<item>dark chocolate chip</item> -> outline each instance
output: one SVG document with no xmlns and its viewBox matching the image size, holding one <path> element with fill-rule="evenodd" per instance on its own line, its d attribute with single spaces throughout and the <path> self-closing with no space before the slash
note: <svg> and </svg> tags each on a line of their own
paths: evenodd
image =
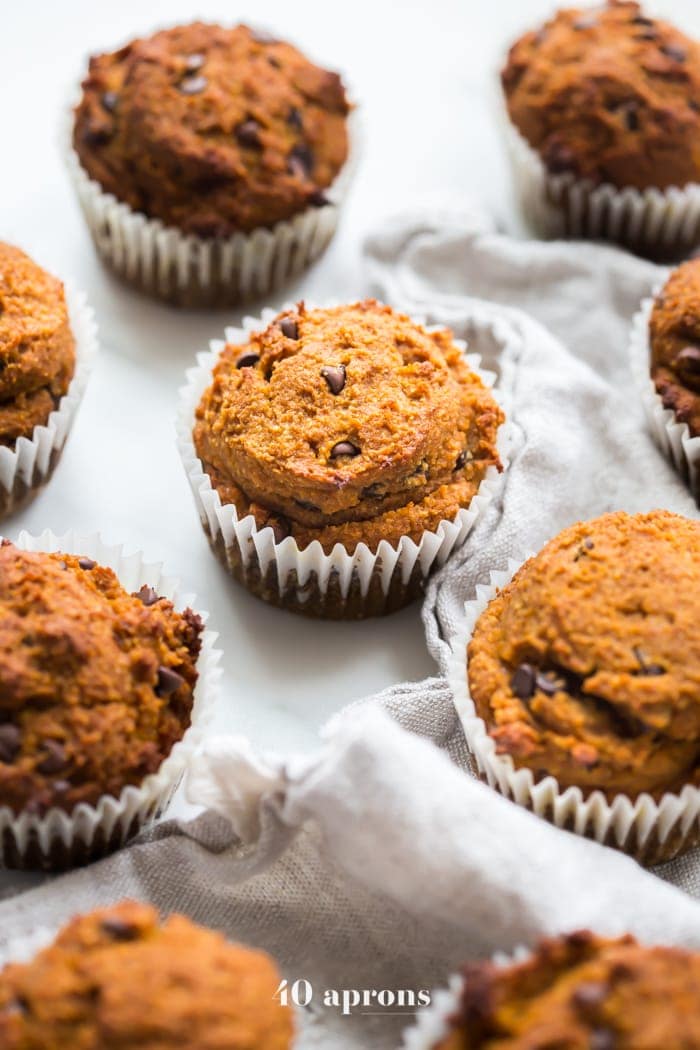
<svg viewBox="0 0 700 1050">
<path fill-rule="evenodd" d="M 160 666 L 158 670 L 157 682 L 155 691 L 159 697 L 166 697 L 172 694 L 184 684 L 185 680 L 182 675 L 168 667 L 164 666 Z"/>
<path fill-rule="evenodd" d="M 50 775 L 57 773 L 65 769 L 68 760 L 65 749 L 59 742 L 49 739 L 43 741 L 41 746 L 46 755 L 37 765 L 37 770 L 43 774 Z"/>
<path fill-rule="evenodd" d="M 637 25 L 650 27 L 654 25 L 653 20 L 645 16 L 639 15 L 632 16 L 631 23 Z"/>
<path fill-rule="evenodd" d="M 260 148 L 262 144 L 259 136 L 260 126 L 256 120 L 249 119 L 235 126 L 234 133 L 236 138 L 240 145 L 247 148 Z"/>
<path fill-rule="evenodd" d="M 287 519 L 281 516 L 278 516 L 269 520 L 268 525 L 273 529 L 274 538 L 276 543 L 280 543 L 291 534 L 291 526 Z"/>
<path fill-rule="evenodd" d="M 544 153 L 544 158 L 546 167 L 552 174 L 556 174 L 576 171 L 577 165 L 576 157 L 572 149 L 566 145 L 560 142 L 552 141 L 547 146 Z"/>
<path fill-rule="evenodd" d="M 635 646 L 633 650 L 636 659 L 639 665 L 639 669 L 635 674 L 647 677 L 654 677 L 664 675 L 666 672 L 665 668 L 658 664 L 649 663 L 640 647 Z"/>
<path fill-rule="evenodd" d="M 681 63 L 686 61 L 687 56 L 687 51 L 683 48 L 677 45 L 661 45 L 659 49 L 661 52 L 674 61 Z"/>
<path fill-rule="evenodd" d="M 270 66 L 276 69 L 281 69 L 281 64 L 279 60 L 276 56 L 270 55 L 267 60 Z"/>
<path fill-rule="evenodd" d="M 30 1006 L 28 1001 L 23 995 L 17 995 L 12 998 L 3 1009 L 4 1014 L 26 1016 L 30 1011 Z"/>
<path fill-rule="evenodd" d="M 308 178 L 313 170 L 314 164 L 314 156 L 310 147 L 303 143 L 299 143 L 292 148 L 288 158 L 288 169 L 290 173 L 295 175 L 300 178 Z"/>
<path fill-rule="evenodd" d="M 589 1040 L 589 1050 L 616 1050 L 617 1044 L 617 1040 L 615 1034 L 609 1029 L 596 1028 L 591 1032 Z"/>
<path fill-rule="evenodd" d="M 676 365 L 679 371 L 685 376 L 700 376 L 700 347 L 692 346 L 687 346 L 678 353 L 676 360 Z"/>
<path fill-rule="evenodd" d="M 652 42 L 658 40 L 658 31 L 653 28 L 649 28 L 644 30 L 638 34 L 637 39 L 644 41 L 648 41 Z"/>
<path fill-rule="evenodd" d="M 201 69 L 205 62 L 205 56 L 201 53 L 194 53 L 187 56 L 184 63 L 186 70 L 191 73 L 194 73 Z"/>
<path fill-rule="evenodd" d="M 78 565 L 84 570 L 88 571 L 93 569 L 97 564 L 97 562 L 87 557 L 82 557 L 78 559 Z"/>
<path fill-rule="evenodd" d="M 106 91 L 101 97 L 101 102 L 102 106 L 106 111 L 111 113 L 115 110 L 118 100 L 118 93 L 111 91 Z"/>
<path fill-rule="evenodd" d="M 306 198 L 308 204 L 313 207 L 324 207 L 331 203 L 331 202 L 323 190 L 315 189 Z"/>
<path fill-rule="evenodd" d="M 639 129 L 639 117 L 638 108 L 635 102 L 630 102 L 621 109 L 622 117 L 627 129 L 631 131 L 635 131 Z"/>
<path fill-rule="evenodd" d="M 153 588 L 144 584 L 138 592 L 134 592 L 132 596 L 140 599 L 143 605 L 150 606 L 154 604 L 159 600 L 159 596 Z"/>
<path fill-rule="evenodd" d="M 573 24 L 573 29 L 579 31 L 593 28 L 598 25 L 598 19 L 594 15 L 590 15 L 577 19 Z"/>
<path fill-rule="evenodd" d="M 387 498 L 387 494 L 382 483 L 379 482 L 375 482 L 363 488 L 361 494 L 362 498 L 377 500 L 382 500 Z"/>
<path fill-rule="evenodd" d="M 283 317 L 279 323 L 279 327 L 283 335 L 287 338 L 294 340 L 299 340 L 299 331 L 297 321 L 291 317 Z"/>
<path fill-rule="evenodd" d="M 580 984 L 574 991 L 572 998 L 575 1005 L 585 1011 L 600 1006 L 609 995 L 610 989 L 606 983 L 597 981 L 591 981 Z"/>
<path fill-rule="evenodd" d="M 346 456 L 349 457 L 357 457 L 360 453 L 360 449 L 351 442 L 349 441 L 341 441 L 334 445 L 330 452 L 330 458 L 333 459 Z"/>
<path fill-rule="evenodd" d="M 252 351 L 241 356 L 236 363 L 236 368 L 239 369 L 251 367 L 255 366 L 260 360 L 260 356 Z"/>
<path fill-rule="evenodd" d="M 346 383 L 346 369 L 343 364 L 338 366 L 324 366 L 321 370 L 321 375 L 325 380 L 330 391 L 333 395 L 337 395 L 343 390 Z"/>
<path fill-rule="evenodd" d="M 5 537 L 0 542 L 0 546 L 4 547 L 9 546 L 13 546 L 12 541 Z"/>
<path fill-rule="evenodd" d="M 0 724 L 0 762 L 9 763 L 13 761 L 20 749 L 21 745 L 21 735 L 18 727 L 10 723 Z"/>
<path fill-rule="evenodd" d="M 459 454 L 456 460 L 454 468 L 455 471 L 463 469 L 466 464 L 467 460 L 467 454 L 466 450 L 462 450 Z"/>
<path fill-rule="evenodd" d="M 552 678 L 540 672 L 536 677 L 536 685 L 537 689 L 549 696 L 553 696 L 559 691 L 565 688 L 565 683 L 555 678 Z"/>
<path fill-rule="evenodd" d="M 300 131 L 303 129 L 303 118 L 300 110 L 296 107 L 291 107 L 287 117 L 287 122 L 290 127 Z"/>
<path fill-rule="evenodd" d="M 528 700 L 534 695 L 536 682 L 536 673 L 534 668 L 529 664 L 523 663 L 517 667 L 511 678 L 510 686 L 513 692 L 519 699 Z"/>
<path fill-rule="evenodd" d="M 115 916 L 108 916 L 103 919 L 100 924 L 103 932 L 118 941 L 132 941 L 137 939 L 139 935 L 138 927 L 133 924 Z"/>
<path fill-rule="evenodd" d="M 190 95 L 201 93 L 207 86 L 207 78 L 201 76 L 193 76 L 184 78 L 179 85 L 179 89 L 183 94 Z"/>
<path fill-rule="evenodd" d="M 320 512 L 320 508 L 316 505 L 309 501 L 299 499 L 295 498 L 293 501 L 298 507 L 304 510 L 312 512 Z"/>
<path fill-rule="evenodd" d="M 89 146 L 96 146 L 103 145 L 111 139 L 112 135 L 112 128 L 105 123 L 95 124 L 97 123 L 88 123 L 85 128 L 82 134 L 82 138 L 84 143 Z"/>
</svg>

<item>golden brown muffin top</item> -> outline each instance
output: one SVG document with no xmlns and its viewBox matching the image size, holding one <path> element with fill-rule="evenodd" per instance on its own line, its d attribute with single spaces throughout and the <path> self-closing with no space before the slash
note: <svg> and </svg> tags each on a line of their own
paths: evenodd
<svg viewBox="0 0 700 1050">
<path fill-rule="evenodd" d="M 578 177 L 619 186 L 667 188 L 700 181 L 700 45 L 667 23 L 646 16 L 637 2 L 610 2 L 606 7 L 562 9 L 539 30 L 526 33 L 511 49 L 502 77 L 510 119 L 539 154 L 551 173 L 571 172 Z"/>
<path fill-rule="evenodd" d="M 135 210 L 187 232 L 206 237 L 225 236 L 286 220 L 308 207 L 326 204 L 325 193 L 346 161 L 348 150 L 346 120 L 349 108 L 339 75 L 314 66 L 296 48 L 245 27 L 225 28 L 200 22 L 161 31 L 148 38 L 138 39 L 114 53 L 92 57 L 76 112 L 73 142 L 84 168 L 102 187 Z"/>
<path fill-rule="evenodd" d="M 10 964 L 0 974 L 0 1044 L 4 1050 L 257 1050 L 290 1050 L 293 1033 L 292 1012 L 273 998 L 280 978 L 273 960 L 264 953 L 227 942 L 221 934 L 199 927 L 177 914 L 161 923 L 154 908 L 131 901 L 73 919 L 59 934 L 54 943 L 26 965 Z"/>
<path fill-rule="evenodd" d="M 695 259 L 684 263 L 673 272 L 655 302 L 650 320 L 651 374 L 665 407 L 673 410 L 678 420 L 687 423 L 692 436 L 700 435 L 700 260 Z"/>
<path fill-rule="evenodd" d="M 619 512 L 567 528 L 526 563 L 480 615 L 468 652 L 468 676 L 473 701 L 500 753 L 511 755 L 516 766 L 530 768 L 538 779 L 552 773 L 563 787 L 572 785 L 635 796 L 646 790 L 656 796 L 696 780 L 700 742 L 700 624 L 697 613 L 697 596 L 700 590 L 700 523 L 661 510 L 635 516 Z"/>
<path fill-rule="evenodd" d="M 156 771 L 189 726 L 202 622 L 190 609 L 181 614 L 147 586 L 132 596 L 126 592 L 111 569 L 98 565 L 92 558 L 22 551 L 5 540 L 0 547 L 0 803 L 16 812 L 42 813 L 53 804 L 69 812 L 80 802 L 95 804 L 104 793 L 117 797 L 126 785 L 139 783 Z"/>
<path fill-rule="evenodd" d="M 473 372 L 447 329 L 429 332 L 406 317 L 373 300 L 325 309 L 307 309 L 303 303 L 278 315 L 264 331 L 252 333 L 246 345 L 227 345 L 214 369 L 213 381 L 198 405 L 194 434 L 197 451 L 203 461 L 244 493 L 249 500 L 285 518 L 289 529 L 296 524 L 316 529 L 368 520 L 422 501 L 472 471 L 476 462 L 499 463 L 494 441 L 502 415 L 490 392 Z"/>
<path fill-rule="evenodd" d="M 528 960 L 502 968 L 488 961 L 465 966 L 462 1005 L 452 1021 L 453 1030 L 434 1050 L 607 1050 L 653 1050 L 700 1047 L 700 1012 L 697 989 L 700 978 L 700 954 L 673 947 L 645 947 L 630 936 L 610 939 L 582 931 L 543 941 Z"/>
<path fill-rule="evenodd" d="M 45 422 L 59 400 L 67 391 L 75 366 L 75 341 L 71 331 L 62 283 L 35 264 L 26 254 L 16 247 L 0 242 L 0 444 L 10 444 L 21 435 L 30 436 L 35 422 Z M 32 419 L 32 425 L 27 425 L 25 419 L 18 427 L 18 419 L 26 410 L 26 405 L 41 405 L 40 418 Z"/>
</svg>

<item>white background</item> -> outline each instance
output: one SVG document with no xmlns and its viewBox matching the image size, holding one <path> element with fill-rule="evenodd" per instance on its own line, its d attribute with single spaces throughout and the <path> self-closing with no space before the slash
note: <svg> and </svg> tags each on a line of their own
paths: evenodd
<svg viewBox="0 0 700 1050">
<path fill-rule="evenodd" d="M 363 236 L 385 216 L 425 194 L 443 191 L 482 201 L 503 226 L 518 232 L 494 107 L 495 75 L 508 42 L 551 11 L 549 0 L 395 0 L 356 0 L 352 3 L 276 0 L 193 4 L 191 0 L 27 2 L 0 0 L 0 238 L 17 243 L 59 276 L 72 278 L 86 291 L 99 319 L 102 353 L 64 457 L 49 488 L 25 512 L 1 526 L 11 538 L 21 529 L 100 531 L 107 540 L 141 547 L 150 559 L 161 559 L 210 612 L 212 625 L 220 631 L 226 671 L 219 726 L 248 734 L 256 744 L 277 750 L 309 750 L 323 721 L 346 703 L 397 681 L 421 679 L 435 670 L 424 648 L 419 604 L 389 619 L 353 624 L 316 623 L 265 606 L 232 581 L 209 552 L 174 445 L 173 417 L 178 387 L 197 350 L 237 319 L 234 313 L 186 313 L 156 304 L 121 286 L 104 271 L 97 260 L 63 168 L 60 144 L 66 98 L 80 77 L 88 52 L 110 49 L 157 26 L 200 17 L 224 21 L 249 20 L 297 43 L 319 62 L 347 73 L 364 111 L 365 144 L 340 231 L 328 252 L 299 283 L 280 292 L 269 305 L 304 295 L 310 300 L 359 297 L 365 290 L 360 253 Z M 700 36 L 700 6 L 693 0 L 667 0 L 650 6 Z"/>
</svg>

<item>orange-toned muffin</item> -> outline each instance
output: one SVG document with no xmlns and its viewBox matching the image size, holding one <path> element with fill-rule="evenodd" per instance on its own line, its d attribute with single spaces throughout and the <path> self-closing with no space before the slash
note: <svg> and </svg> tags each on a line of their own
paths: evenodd
<svg viewBox="0 0 700 1050">
<path fill-rule="evenodd" d="M 146 586 L 133 595 L 124 590 L 113 571 L 87 557 L 24 551 L 5 540 L 0 546 L 0 804 L 16 813 L 43 814 L 52 806 L 71 813 L 80 802 L 95 805 L 103 795 L 118 797 L 126 785 L 138 785 L 159 767 L 190 724 L 202 622 L 194 612 L 177 613 L 171 603 Z"/>
<path fill-rule="evenodd" d="M 620 512 L 566 528 L 515 574 L 479 617 L 468 650 L 468 682 L 473 702 L 500 754 L 511 756 L 516 767 L 529 767 L 537 780 L 553 774 L 562 789 L 574 785 L 588 792 L 600 788 L 609 798 L 619 793 L 634 797 L 645 791 L 656 797 L 698 781 L 698 756 L 700 752 L 700 632 L 696 598 L 700 584 L 700 523 L 661 510 L 633 516 Z"/>
<path fill-rule="evenodd" d="M 692 437 L 700 436 L 700 260 L 691 260 L 684 263 L 673 272 L 655 301 L 650 320 L 651 376 L 665 408 L 671 409 L 678 421 L 687 424 Z"/>
<path fill-rule="evenodd" d="M 291 1009 L 281 1006 L 275 996 L 280 978 L 274 962 L 265 953 L 227 942 L 222 935 L 197 926 L 182 916 L 173 915 L 161 923 L 155 909 L 132 901 L 75 918 L 59 934 L 53 943 L 28 964 L 9 964 L 0 974 L 0 1044 L 4 1050 L 125 1050 L 290 1050 L 294 1028 Z"/>
<path fill-rule="evenodd" d="M 18 248 L 0 241 L 0 444 L 12 448 L 20 437 L 31 438 L 35 427 L 45 424 L 67 390 L 75 370 L 75 341 L 70 325 L 62 283 L 42 269 Z"/>
<path fill-rule="evenodd" d="M 700 978 L 700 954 L 678 948 L 640 946 L 631 935 L 611 940 L 583 931 L 542 942 L 529 959 L 503 968 L 489 962 L 470 964 L 464 968 L 464 983 L 460 1006 L 449 1020 L 449 1033 L 432 1045 L 434 1050 L 560 1050 L 676 1050 L 700 1047 L 700 1009 L 696 992 Z"/>
<path fill-rule="evenodd" d="M 185 232 L 203 237 L 223 237 L 272 225 L 326 202 L 325 193 L 345 163 L 348 152 L 346 120 L 349 109 L 340 76 L 315 66 L 292 46 L 242 26 L 228 28 L 199 22 L 160 31 L 147 38 L 137 39 L 113 53 L 93 57 L 75 115 L 73 143 L 83 168 L 103 189 L 133 209 Z"/>
<path fill-rule="evenodd" d="M 525 34 L 511 48 L 502 78 L 510 120 L 540 156 L 550 174 L 568 172 L 581 179 L 623 187 L 667 189 L 700 182 L 700 45 L 669 24 L 647 16 L 635 2 L 613 2 L 597 8 L 567 8 L 556 13 L 542 28 Z"/>
</svg>

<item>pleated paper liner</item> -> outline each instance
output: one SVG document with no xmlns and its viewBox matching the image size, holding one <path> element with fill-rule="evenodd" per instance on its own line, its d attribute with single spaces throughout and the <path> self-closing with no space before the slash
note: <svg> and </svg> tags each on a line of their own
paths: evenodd
<svg viewBox="0 0 700 1050">
<path fill-rule="evenodd" d="M 644 865 L 653 865 L 669 860 L 700 842 L 700 789 L 688 784 L 678 794 L 667 792 L 658 802 L 645 792 L 634 798 L 619 793 L 610 802 L 601 790 L 586 794 L 578 787 L 561 788 L 555 777 L 550 775 L 538 781 L 529 768 L 516 768 L 510 755 L 497 754 L 495 743 L 477 712 L 469 691 L 467 661 L 467 648 L 479 617 L 490 601 L 512 578 L 523 562 L 510 562 L 508 571 L 491 573 L 491 586 L 477 586 L 477 598 L 465 604 L 465 617 L 451 642 L 448 678 L 469 749 L 482 779 L 505 796 L 559 827 L 628 853 Z"/>
<path fill-rule="evenodd" d="M 692 437 L 687 424 L 676 419 L 673 410 L 664 407 L 663 400 L 657 392 L 650 373 L 651 350 L 649 339 L 649 325 L 654 303 L 654 296 L 643 302 L 633 321 L 629 347 L 629 362 L 651 431 L 657 444 L 689 486 L 696 500 L 700 506 L 700 436 Z"/>
<path fill-rule="evenodd" d="M 67 392 L 61 399 L 45 424 L 35 426 L 31 438 L 21 437 L 17 439 L 14 448 L 0 447 L 0 519 L 26 506 L 50 480 L 58 463 L 84 393 L 97 351 L 97 328 L 92 309 L 88 305 L 83 293 L 66 284 L 65 293 L 70 324 L 75 340 L 76 356 L 75 371 Z"/>
<path fill-rule="evenodd" d="M 218 692 L 221 652 L 214 647 L 217 635 L 205 628 L 197 664 L 198 676 L 190 725 L 157 771 L 140 784 L 126 786 L 119 796 L 103 795 L 95 806 L 81 803 L 69 814 L 54 806 L 43 817 L 25 812 L 17 816 L 6 806 L 0 807 L 0 861 L 4 867 L 58 871 L 85 864 L 117 849 L 165 810 L 210 722 Z M 159 594 L 172 600 L 176 608 L 181 609 L 191 604 L 193 596 L 179 595 L 177 581 L 164 574 L 160 565 L 146 562 L 141 552 L 126 554 L 123 547 L 106 545 L 96 534 L 84 536 L 71 531 L 60 537 L 47 531 L 35 537 L 23 531 L 16 542 L 22 550 L 74 553 L 87 556 L 113 569 L 123 587 L 131 593 L 148 584 Z M 209 613 L 199 611 L 205 622 Z"/>
<path fill-rule="evenodd" d="M 489 469 L 469 507 L 460 510 L 452 521 L 443 520 L 434 531 L 426 531 L 418 543 L 405 535 L 395 547 L 383 540 L 374 553 L 362 542 L 352 552 L 338 543 L 328 555 L 317 540 L 301 550 L 292 536 L 276 543 L 272 527 L 259 528 L 251 514 L 239 519 L 235 506 L 223 504 L 194 448 L 192 433 L 195 411 L 205 389 L 210 385 L 212 370 L 226 342 L 212 341 L 210 351 L 198 355 L 198 365 L 187 372 L 187 383 L 181 390 L 177 426 L 178 445 L 203 527 L 214 552 L 230 573 L 252 593 L 275 605 L 313 617 L 340 619 L 356 619 L 388 614 L 403 607 L 422 594 L 427 578 L 464 542 L 480 516 L 500 490 L 503 479 L 494 466 Z M 266 309 L 260 318 L 245 318 L 243 329 L 227 328 L 226 343 L 245 343 L 249 332 L 266 328 L 278 312 Z M 467 362 L 489 387 L 494 382 L 493 373 L 479 371 L 479 357 L 466 354 Z M 499 449 L 506 472 L 508 431 L 504 424 L 499 431 Z M 465 349 L 465 344 L 455 339 L 455 343 Z"/>
</svg>

